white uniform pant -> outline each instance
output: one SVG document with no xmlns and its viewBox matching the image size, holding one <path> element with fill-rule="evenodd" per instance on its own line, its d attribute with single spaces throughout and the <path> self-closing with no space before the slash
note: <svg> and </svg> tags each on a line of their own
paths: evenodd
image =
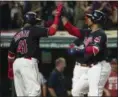
<svg viewBox="0 0 119 97">
<path fill-rule="evenodd" d="M 36 59 L 32 58 L 31 57 L 31 61 L 30 59 L 22 58 L 17 58 L 13 64 L 13 68 L 14 76 L 15 87 L 16 93 L 18 97 L 21 96 L 28 96 L 26 97 L 30 96 L 34 97 L 38 96 L 36 97 L 40 96 L 41 92 L 41 88 L 38 80 L 39 73 L 38 66 L 38 61 Z"/>
<path fill-rule="evenodd" d="M 73 81 L 72 88 L 72 95 L 75 96 L 82 97 L 83 94 L 87 94 L 88 92 L 88 96 L 96 96 L 101 97 L 103 93 L 103 89 L 106 82 L 109 76 L 111 71 L 111 67 L 110 64 L 105 61 L 101 61 L 103 62 L 99 62 L 95 65 L 90 68 L 88 67 L 84 67 L 80 66 L 80 65 L 78 62 L 79 65 L 76 65 L 74 69 L 72 83 Z"/>
</svg>

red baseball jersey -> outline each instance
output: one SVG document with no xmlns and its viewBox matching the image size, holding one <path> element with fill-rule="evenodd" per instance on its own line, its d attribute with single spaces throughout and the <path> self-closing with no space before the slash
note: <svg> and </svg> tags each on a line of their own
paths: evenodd
<svg viewBox="0 0 119 97">
<path fill-rule="evenodd" d="M 107 82 L 105 88 L 109 90 L 111 94 L 111 97 L 118 97 L 118 74 L 115 72 L 111 72 L 110 77 L 109 77 Z"/>
</svg>

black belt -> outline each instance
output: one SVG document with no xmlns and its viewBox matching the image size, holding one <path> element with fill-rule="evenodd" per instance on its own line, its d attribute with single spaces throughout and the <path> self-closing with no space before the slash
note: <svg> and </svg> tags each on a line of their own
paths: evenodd
<svg viewBox="0 0 119 97">
<path fill-rule="evenodd" d="M 87 63 L 82 63 L 75 61 L 78 63 L 80 63 L 81 66 L 86 67 L 92 67 L 92 64 L 95 65 L 100 62 L 102 61 L 106 61 L 107 60 L 102 60 L 100 61 Z M 76 65 L 78 65 L 77 63 Z"/>
<path fill-rule="evenodd" d="M 25 59 L 27 59 L 31 60 L 33 58 L 30 56 L 24 56 Z"/>
</svg>

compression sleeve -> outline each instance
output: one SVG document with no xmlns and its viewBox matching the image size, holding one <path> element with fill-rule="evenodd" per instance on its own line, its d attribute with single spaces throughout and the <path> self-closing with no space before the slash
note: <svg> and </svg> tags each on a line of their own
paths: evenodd
<svg viewBox="0 0 119 97">
<path fill-rule="evenodd" d="M 65 28 L 69 33 L 70 34 L 79 38 L 82 38 L 83 37 L 81 33 L 80 29 L 78 29 L 78 28 L 73 26 L 70 22 L 67 22 L 64 26 Z"/>
<path fill-rule="evenodd" d="M 54 35 L 55 34 L 57 29 L 57 25 L 59 24 L 59 17 L 57 16 L 56 15 L 54 21 L 52 25 L 49 29 L 48 34 L 50 35 Z"/>
</svg>

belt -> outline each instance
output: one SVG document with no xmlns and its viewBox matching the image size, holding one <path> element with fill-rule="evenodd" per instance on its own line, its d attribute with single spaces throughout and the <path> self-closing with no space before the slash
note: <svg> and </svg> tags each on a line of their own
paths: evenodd
<svg viewBox="0 0 119 97">
<path fill-rule="evenodd" d="M 104 60 L 100 61 L 99 61 L 89 64 L 87 64 L 88 68 L 89 67 L 92 67 L 96 65 L 100 62 L 106 61 Z M 81 66 L 85 66 L 86 64 L 82 64 Z"/>
<path fill-rule="evenodd" d="M 31 57 L 25 57 L 23 58 L 31 60 L 33 58 Z"/>
<path fill-rule="evenodd" d="M 80 64 L 80 66 L 86 67 L 90 67 L 86 64 L 82 64 L 78 62 L 75 63 L 78 65 Z"/>
<path fill-rule="evenodd" d="M 81 64 L 80 66 L 86 67 L 90 67 L 86 64 Z"/>
</svg>

